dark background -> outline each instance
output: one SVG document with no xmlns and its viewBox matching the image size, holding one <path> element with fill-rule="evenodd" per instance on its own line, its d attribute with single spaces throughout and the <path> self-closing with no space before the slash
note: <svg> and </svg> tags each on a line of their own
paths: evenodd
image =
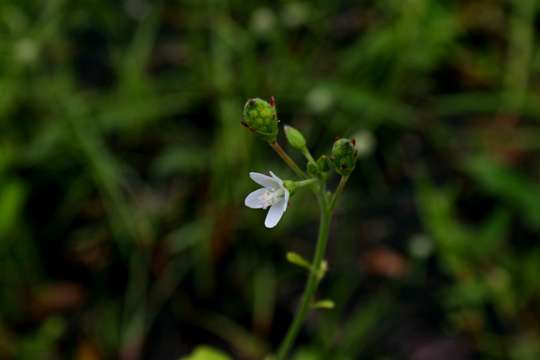
<svg viewBox="0 0 540 360">
<path fill-rule="evenodd" d="M 1 0 L 0 5 L 0 359 L 177 359 L 203 343 L 226 352 L 234 359 L 261 359 L 276 347 L 286 332 L 307 275 L 284 259 L 288 250 L 312 257 L 318 221 L 317 204 L 309 194 L 297 194 L 280 224 L 273 231 L 263 228 L 264 213 L 243 207 L 244 197 L 257 187 L 248 177 L 248 171 L 273 171 L 283 178 L 294 178 L 271 149 L 240 126 L 243 105 L 249 97 L 277 98 L 279 119 L 303 131 L 315 156 L 328 152 L 336 136 L 354 136 L 365 150 L 339 204 L 331 231 L 328 259 L 330 269 L 317 296 L 334 300 L 336 308 L 312 313 L 297 340 L 295 359 L 504 359 L 540 359 L 540 161 L 539 19 L 535 0 L 459 0 L 297 1 Z"/>
</svg>

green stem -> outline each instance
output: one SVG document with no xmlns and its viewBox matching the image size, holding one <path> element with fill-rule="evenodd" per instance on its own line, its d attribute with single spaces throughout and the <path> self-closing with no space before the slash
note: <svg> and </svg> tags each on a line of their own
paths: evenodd
<svg viewBox="0 0 540 360">
<path fill-rule="evenodd" d="M 306 174 L 305 173 L 296 163 L 285 151 L 279 144 L 278 142 L 269 142 L 269 144 L 274 150 L 285 162 L 298 176 L 302 178 L 306 178 Z"/>
<path fill-rule="evenodd" d="M 318 238 L 314 257 L 312 263 L 312 269 L 315 271 L 310 271 L 308 279 L 302 298 L 300 305 L 285 337 L 279 348 L 277 356 L 277 360 L 284 360 L 291 348 L 299 332 L 312 303 L 313 298 L 319 284 L 318 271 L 324 258 L 326 250 L 332 213 L 332 211 L 329 207 L 326 199 L 324 187 L 321 186 L 320 192 L 316 195 L 320 206 L 320 221 Z"/>
<path fill-rule="evenodd" d="M 295 182 L 296 186 L 298 187 L 302 187 L 314 184 L 318 182 L 320 180 L 313 178 L 305 180 Z"/>
<path fill-rule="evenodd" d="M 302 151 L 302 152 L 308 161 L 309 162 L 316 163 L 308 148 L 306 146 Z"/>
<path fill-rule="evenodd" d="M 347 176 L 342 176 L 334 194 L 331 201 L 330 208 L 331 209 L 333 210 L 336 204 L 338 198 L 341 194 L 349 178 L 349 175 L 345 175 Z"/>
</svg>

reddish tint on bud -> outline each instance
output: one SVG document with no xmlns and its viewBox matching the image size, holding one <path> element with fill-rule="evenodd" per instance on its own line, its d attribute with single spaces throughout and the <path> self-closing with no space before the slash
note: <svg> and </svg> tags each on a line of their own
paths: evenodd
<svg viewBox="0 0 540 360">
<path fill-rule="evenodd" d="M 353 140 L 350 140 L 345 138 L 341 138 L 336 141 L 333 146 L 331 159 L 335 167 L 337 173 L 343 176 L 347 176 L 351 174 L 355 167 L 358 155 L 356 149 L 355 149 Z"/>
</svg>

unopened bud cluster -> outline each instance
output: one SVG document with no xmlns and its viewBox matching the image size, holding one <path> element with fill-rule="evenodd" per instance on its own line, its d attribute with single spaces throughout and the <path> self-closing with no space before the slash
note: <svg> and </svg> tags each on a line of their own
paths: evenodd
<svg viewBox="0 0 540 360">
<path fill-rule="evenodd" d="M 307 158 L 306 170 L 309 175 L 323 179 L 325 179 L 332 166 L 339 175 L 344 176 L 349 176 L 354 170 L 359 155 L 355 140 L 354 139 L 342 138 L 336 140 L 329 155 L 322 155 L 316 160 L 312 158 L 307 147 L 307 143 L 305 138 L 301 131 L 289 125 L 285 125 L 284 130 L 287 141 L 291 147 L 303 153 Z M 242 124 L 254 133 L 269 143 L 275 143 L 279 132 L 277 115 L 275 103 L 273 98 L 268 102 L 259 98 L 254 98 L 247 101 L 244 108 Z"/>
</svg>

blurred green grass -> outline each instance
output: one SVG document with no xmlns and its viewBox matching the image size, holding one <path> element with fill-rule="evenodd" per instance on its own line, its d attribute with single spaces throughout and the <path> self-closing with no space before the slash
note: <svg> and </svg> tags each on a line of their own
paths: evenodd
<svg viewBox="0 0 540 360">
<path fill-rule="evenodd" d="M 169 359 L 189 354 L 200 344 L 214 345 L 238 359 L 260 359 L 280 342 L 302 289 L 304 274 L 285 263 L 288 249 L 309 257 L 312 252 L 317 210 L 308 196 L 298 195 L 280 226 L 271 232 L 263 228 L 260 214 L 242 208 L 243 197 L 252 189 L 247 172 L 272 170 L 284 177 L 293 176 L 272 153 L 239 125 L 242 107 L 247 97 L 277 97 L 280 120 L 303 130 L 315 155 L 326 152 L 336 136 L 352 136 L 362 130 L 375 138 L 375 149 L 361 160 L 333 225 L 329 255 L 330 271 L 320 294 L 335 301 L 336 309 L 312 314 L 299 340 L 297 359 L 470 359 L 537 359 L 540 355 L 539 263 L 540 196 L 538 151 L 540 147 L 537 28 L 537 8 L 535 0 L 428 0 L 243 2 L 234 0 L 123 1 L 3 0 L 0 11 L 0 358 Z"/>
</svg>

